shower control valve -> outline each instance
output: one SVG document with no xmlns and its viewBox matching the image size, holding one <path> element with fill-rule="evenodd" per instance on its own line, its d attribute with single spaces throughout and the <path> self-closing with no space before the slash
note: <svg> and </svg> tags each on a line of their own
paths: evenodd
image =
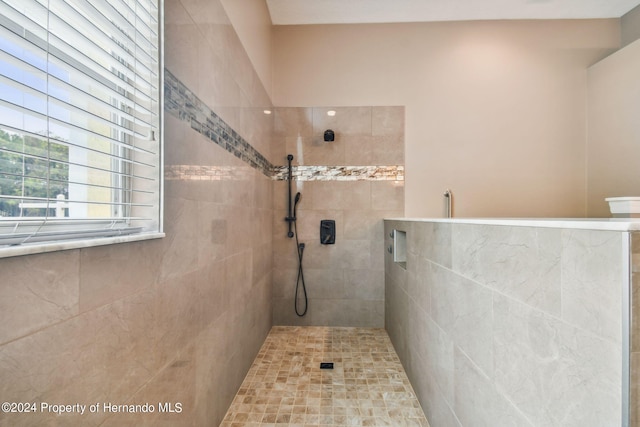
<svg viewBox="0 0 640 427">
<path fill-rule="evenodd" d="M 324 245 L 335 244 L 336 230 L 335 224 L 335 220 L 321 220 L 320 227 L 320 243 Z"/>
</svg>

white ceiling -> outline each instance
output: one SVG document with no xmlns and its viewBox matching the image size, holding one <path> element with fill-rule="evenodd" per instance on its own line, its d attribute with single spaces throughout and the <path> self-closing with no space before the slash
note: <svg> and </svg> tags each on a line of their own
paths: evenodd
<svg viewBox="0 0 640 427">
<path fill-rule="evenodd" d="M 488 20 L 517 19 L 575 19 L 598 18 L 618 18 L 640 4 L 640 0 L 266 0 L 274 25 L 354 23 L 422 22 L 431 21 Z"/>
</svg>

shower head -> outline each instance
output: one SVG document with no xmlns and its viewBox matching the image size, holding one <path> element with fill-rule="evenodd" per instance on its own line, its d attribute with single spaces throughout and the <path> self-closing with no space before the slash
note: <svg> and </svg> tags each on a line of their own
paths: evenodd
<svg viewBox="0 0 640 427">
<path fill-rule="evenodd" d="M 324 141 L 327 142 L 333 142 L 335 139 L 335 134 L 333 130 L 329 129 L 327 129 L 324 133 Z"/>
</svg>

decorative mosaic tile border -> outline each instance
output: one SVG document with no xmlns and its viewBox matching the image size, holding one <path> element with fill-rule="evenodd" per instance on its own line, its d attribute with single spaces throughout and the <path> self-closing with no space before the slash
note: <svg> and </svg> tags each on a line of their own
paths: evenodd
<svg viewBox="0 0 640 427">
<path fill-rule="evenodd" d="M 185 165 L 167 165 L 165 168 L 165 180 L 196 181 L 205 181 L 248 180 L 255 173 L 253 169 L 248 166 L 244 167 L 230 166 Z"/>
<path fill-rule="evenodd" d="M 190 123 L 191 128 L 253 167 L 261 171 L 268 176 L 272 175 L 273 165 L 247 141 L 243 138 L 213 111 L 208 107 L 191 91 L 169 71 L 165 68 L 164 88 L 165 92 L 165 111 L 183 121 Z"/>
<path fill-rule="evenodd" d="M 404 181 L 404 166 L 306 166 L 301 165 L 292 167 L 292 176 L 294 180 L 301 181 L 357 181 L 361 180 L 382 181 Z M 288 170 L 287 166 L 274 167 L 272 179 L 277 180 L 286 180 L 288 177 Z"/>
<path fill-rule="evenodd" d="M 404 166 L 293 166 L 292 171 L 293 179 L 297 181 L 359 181 L 363 180 L 374 181 L 404 181 Z M 216 181 L 249 179 L 252 169 L 248 167 L 242 168 L 234 166 L 181 165 L 166 165 L 165 170 L 165 180 L 194 181 Z M 288 174 L 287 166 L 276 166 L 272 171 L 271 180 L 287 180 Z"/>
<path fill-rule="evenodd" d="M 198 132 L 263 174 L 275 180 L 286 180 L 288 175 L 287 166 L 275 166 L 270 162 L 247 141 L 205 104 L 165 67 L 164 87 L 165 91 L 164 111 L 183 121 L 189 123 L 192 129 Z M 301 166 L 293 166 L 292 176 L 299 181 L 355 181 L 362 180 L 385 181 L 404 181 L 404 166 Z M 238 171 L 218 166 L 174 165 L 165 167 L 165 178 L 172 180 L 214 180 L 239 179 Z"/>
</svg>

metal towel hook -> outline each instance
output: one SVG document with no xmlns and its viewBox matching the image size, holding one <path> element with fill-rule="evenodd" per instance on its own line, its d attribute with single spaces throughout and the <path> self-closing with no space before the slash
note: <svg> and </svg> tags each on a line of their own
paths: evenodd
<svg viewBox="0 0 640 427">
<path fill-rule="evenodd" d="M 452 218 L 453 216 L 453 194 L 451 190 L 450 189 L 446 189 L 443 195 L 446 199 L 446 217 L 448 218 Z"/>
</svg>

